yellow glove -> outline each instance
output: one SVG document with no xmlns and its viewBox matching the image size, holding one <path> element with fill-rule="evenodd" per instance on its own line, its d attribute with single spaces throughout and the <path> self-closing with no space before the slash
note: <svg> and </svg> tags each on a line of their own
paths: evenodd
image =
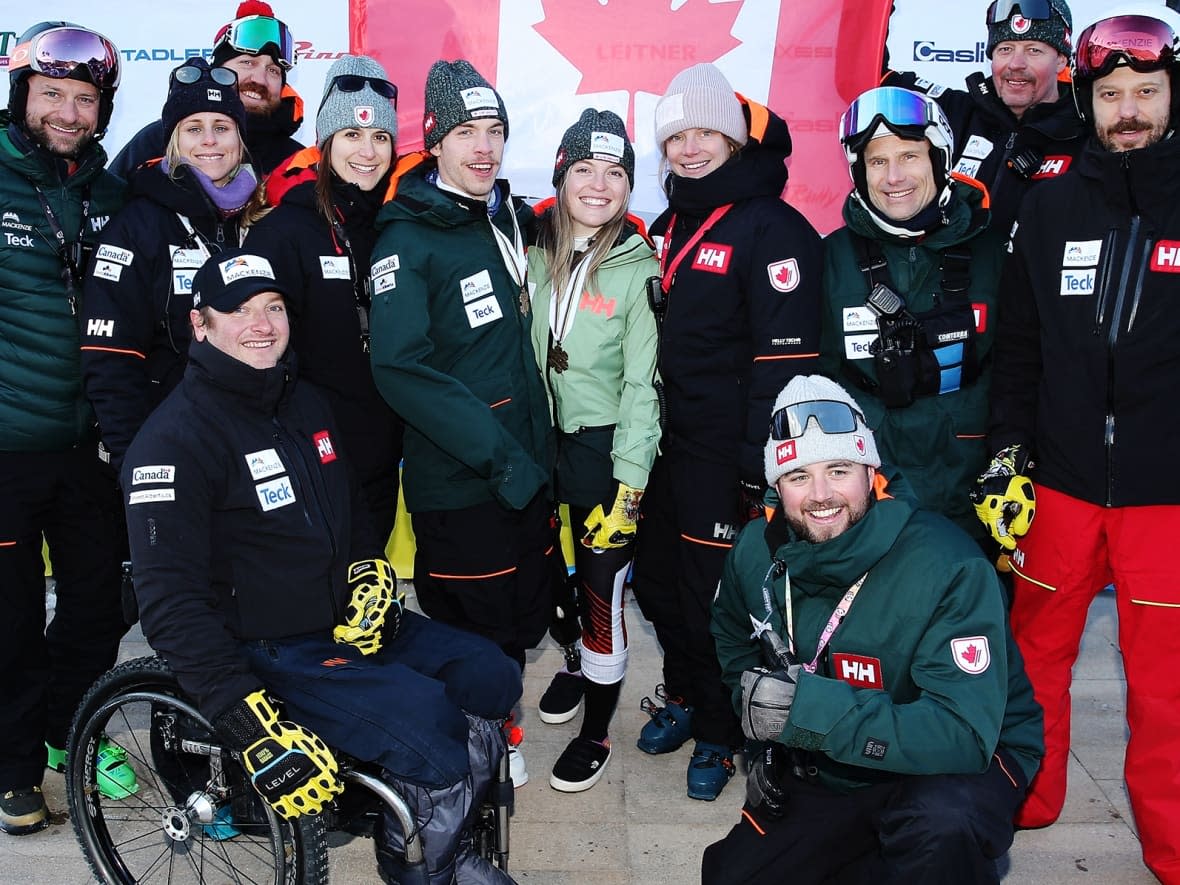
<svg viewBox="0 0 1180 885">
<path fill-rule="evenodd" d="M 336 760 L 321 739 L 308 729 L 289 721 L 279 721 L 277 710 L 262 691 L 256 691 L 237 703 L 215 720 L 216 729 L 236 748 L 241 748 L 242 760 L 255 788 L 266 802 L 285 818 L 319 814 L 343 789 Z"/>
<path fill-rule="evenodd" d="M 395 574 L 390 564 L 382 558 L 356 561 L 349 566 L 347 580 L 352 592 L 345 614 L 345 623 L 334 628 L 333 637 L 336 642 L 354 645 L 364 655 L 375 654 L 381 647 L 383 637 L 392 642 L 399 630 L 405 595 L 398 590 Z"/>
<path fill-rule="evenodd" d="M 988 468 L 977 480 L 970 494 L 977 516 L 997 543 L 1005 550 L 1014 551 L 1017 539 L 1028 532 L 1035 513 L 1035 489 L 1026 473 L 1030 466 L 1030 460 L 1023 447 L 1017 444 L 1005 448 L 994 456 Z"/>
<path fill-rule="evenodd" d="M 584 522 L 584 526 L 587 530 L 581 541 L 584 546 L 595 549 L 608 549 L 621 547 L 632 541 L 636 532 L 639 513 L 639 505 L 643 491 L 619 482 L 615 498 L 609 513 L 605 513 L 602 504 L 596 505 Z"/>
</svg>

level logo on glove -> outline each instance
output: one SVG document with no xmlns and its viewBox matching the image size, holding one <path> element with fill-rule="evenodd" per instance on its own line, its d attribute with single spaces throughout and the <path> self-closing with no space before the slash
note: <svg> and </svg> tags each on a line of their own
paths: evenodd
<svg viewBox="0 0 1180 885">
<path fill-rule="evenodd" d="M 609 513 L 605 512 L 602 504 L 596 505 L 583 523 L 587 530 L 580 542 L 586 547 L 601 550 L 621 547 L 632 541 L 636 532 L 639 515 L 639 505 L 644 491 L 619 482 L 615 497 Z"/>
<path fill-rule="evenodd" d="M 1031 465 L 1029 457 L 1020 444 L 1005 447 L 995 455 L 986 471 L 978 477 L 970 495 L 976 514 L 996 542 L 1005 550 L 1014 551 L 1017 539 L 1028 532 L 1035 513 L 1035 492 L 1033 484 L 1026 474 Z"/>
<path fill-rule="evenodd" d="M 404 604 L 404 593 L 398 590 L 395 572 L 385 559 L 368 559 L 352 563 L 348 569 L 347 581 L 352 591 L 345 613 L 345 623 L 334 628 L 333 637 L 336 642 L 356 646 L 364 656 L 374 654 L 381 648 L 383 639 L 391 641 L 397 636 Z"/>
<path fill-rule="evenodd" d="M 276 709 L 262 691 L 256 691 L 232 707 L 215 722 L 217 730 L 241 750 L 242 761 L 256 790 L 281 816 L 288 819 L 321 813 L 334 797 L 343 791 L 337 762 L 321 739 L 311 731 L 293 722 L 280 720 Z"/>
</svg>

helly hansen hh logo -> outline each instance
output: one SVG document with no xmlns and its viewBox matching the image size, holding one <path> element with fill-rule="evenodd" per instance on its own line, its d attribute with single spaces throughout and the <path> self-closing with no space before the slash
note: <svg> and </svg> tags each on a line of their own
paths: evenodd
<svg viewBox="0 0 1180 885">
<path fill-rule="evenodd" d="M 880 690 L 884 689 L 880 658 L 841 653 L 833 653 L 831 658 L 834 677 L 857 688 L 875 689 Z"/>
<path fill-rule="evenodd" d="M 727 274 L 732 254 L 732 247 L 727 245 L 712 243 L 701 243 L 693 263 L 694 269 L 720 274 Z"/>
<path fill-rule="evenodd" d="M 1151 271 L 1169 273 L 1180 273 L 1180 241 L 1166 240 L 1161 240 L 1156 245 L 1153 251 L 1150 265 Z"/>
</svg>

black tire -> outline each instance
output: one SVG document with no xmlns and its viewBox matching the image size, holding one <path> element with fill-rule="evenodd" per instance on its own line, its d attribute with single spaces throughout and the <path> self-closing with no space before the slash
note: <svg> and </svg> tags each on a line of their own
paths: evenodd
<svg viewBox="0 0 1180 885">
<path fill-rule="evenodd" d="M 327 840 L 322 816 L 286 821 L 258 798 L 236 758 L 222 748 L 209 723 L 185 697 L 165 662 L 156 656 L 127 661 L 104 674 L 87 692 L 75 715 L 69 739 L 66 790 L 72 822 L 82 850 L 98 881 L 112 883 L 156 882 L 177 883 L 225 882 L 319 885 L 328 881 Z M 105 735 L 125 749 L 139 785 L 134 794 L 110 799 L 97 787 L 98 741 Z M 189 796 L 207 800 L 209 809 L 226 815 L 232 823 L 231 833 L 222 824 L 204 825 L 185 806 Z"/>
</svg>

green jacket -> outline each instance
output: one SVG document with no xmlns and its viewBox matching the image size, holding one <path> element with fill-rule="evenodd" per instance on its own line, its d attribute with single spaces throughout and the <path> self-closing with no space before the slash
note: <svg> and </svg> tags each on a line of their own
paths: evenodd
<svg viewBox="0 0 1180 885">
<path fill-rule="evenodd" d="M 832 540 L 819 544 L 797 540 L 778 511 L 769 525 L 761 519 L 746 526 L 727 560 L 713 608 L 712 629 L 724 679 L 740 713 L 742 671 L 765 664 L 758 645 L 752 638 L 752 618 L 765 622 L 787 640 L 785 607 L 789 591 L 799 660 L 810 663 L 828 619 L 851 585 L 867 572 L 867 578 L 812 674 L 802 672 L 789 718 L 779 742 L 810 751 L 821 782 L 841 792 L 903 775 L 984 772 L 998 745 L 1011 752 L 1031 780 L 1043 755 L 1042 716 L 1007 626 L 1002 590 L 994 570 L 973 541 L 939 515 L 914 508 L 908 500 L 882 494 L 859 523 Z M 788 577 L 770 575 L 772 558 L 785 563 Z"/>
<path fill-rule="evenodd" d="M 494 500 L 511 509 L 522 509 L 550 480 L 554 440 L 543 385 L 530 342 L 526 300 L 506 269 L 490 227 L 485 203 L 442 191 L 425 177 L 435 166 L 426 152 L 403 160 L 389 198 L 378 214 L 379 237 L 372 256 L 371 360 L 375 383 L 386 401 L 406 422 L 403 487 L 409 512 L 457 510 Z M 494 218 L 497 227 L 511 237 L 512 201 L 505 181 L 498 182 L 502 200 Z M 531 220 L 531 210 L 521 208 L 522 224 Z"/>
<path fill-rule="evenodd" d="M 574 310 L 574 324 L 560 344 L 569 356 L 569 368 L 562 373 L 546 369 L 552 305 L 552 288 L 543 250 L 534 246 L 529 253 L 529 288 L 532 301 L 532 342 L 539 366 L 546 378 L 558 430 L 569 435 L 582 428 L 614 425 L 610 455 L 614 479 L 636 488 L 645 489 L 660 437 L 658 400 L 654 384 L 658 341 L 655 319 L 647 300 L 647 279 L 658 275 L 658 265 L 649 241 L 634 231 L 610 252 L 591 281 L 584 289 Z"/>
<path fill-rule="evenodd" d="M 93 248 L 98 233 L 123 204 L 123 182 L 104 170 L 107 155 L 96 141 L 86 148 L 73 174 L 63 178 L 65 164 L 38 148 L 31 147 L 5 111 L 0 113 L 0 425 L 3 429 L 0 451 L 17 452 L 60 451 L 97 440 L 94 416 L 82 389 L 77 304 L 71 305 L 55 235 L 33 185 L 39 186 L 67 241 L 74 242 L 82 229 L 83 242 Z M 82 204 L 88 192 L 91 203 L 83 225 Z M 74 299 L 82 297 L 79 285 Z"/>
<path fill-rule="evenodd" d="M 868 212 L 850 196 L 843 207 L 846 226 L 826 237 L 820 368 L 823 373 L 842 382 L 860 403 L 884 461 L 901 468 L 923 507 L 942 513 L 974 537 L 983 537 L 986 531 L 975 515 L 967 495 L 975 479 L 986 468 L 990 455 L 985 442 L 998 281 L 1005 252 L 1005 233 L 990 228 L 981 190 L 957 181 L 954 186 L 957 197 L 949 206 L 949 222 L 919 241 L 905 240 L 886 233 L 872 223 Z M 906 408 L 889 408 L 870 390 L 878 379 L 867 344 L 877 337 L 877 327 L 864 302 L 870 288 L 861 267 L 861 251 L 854 234 L 879 242 L 887 263 L 892 288 L 903 298 L 910 313 L 923 313 L 936 307 L 936 293 L 941 293 L 941 252 L 952 246 L 966 244 L 971 252 L 969 297 L 976 319 L 975 347 L 982 370 L 976 381 L 951 393 L 919 397 Z"/>
</svg>

